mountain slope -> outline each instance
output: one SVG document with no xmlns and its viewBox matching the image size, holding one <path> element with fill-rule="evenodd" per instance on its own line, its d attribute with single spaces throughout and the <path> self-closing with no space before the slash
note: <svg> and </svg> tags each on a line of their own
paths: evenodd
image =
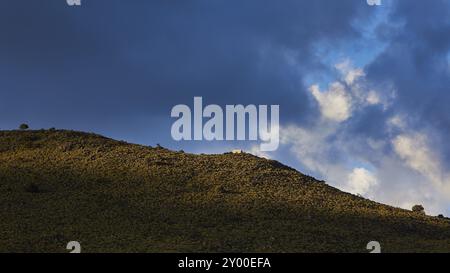
<svg viewBox="0 0 450 273">
<path fill-rule="evenodd" d="M 83 252 L 328 252 L 368 252 L 365 248 L 369 241 L 380 241 L 383 252 L 450 252 L 450 224 L 449 220 L 426 216 L 380 204 L 345 193 L 274 161 L 263 159 L 247 154 L 195 155 L 172 151 L 159 147 L 153 148 L 116 141 L 96 135 L 70 131 L 0 131 L 0 252 L 66 252 L 65 245 L 70 241 L 80 241 Z"/>
</svg>

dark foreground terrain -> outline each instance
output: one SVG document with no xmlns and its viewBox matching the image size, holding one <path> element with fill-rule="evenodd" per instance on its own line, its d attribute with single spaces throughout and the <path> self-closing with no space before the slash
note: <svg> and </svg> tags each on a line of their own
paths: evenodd
<svg viewBox="0 0 450 273">
<path fill-rule="evenodd" d="M 83 252 L 367 252 L 366 246 L 369 241 L 380 241 L 383 252 L 450 252 L 450 220 L 422 215 L 377 203 L 345 193 L 274 161 L 259 158 L 248 154 L 194 155 L 170 151 L 160 147 L 153 148 L 119 142 L 96 135 L 69 131 L 0 131 L 0 252 L 67 252 L 66 245 L 69 241 L 80 241 Z"/>
</svg>

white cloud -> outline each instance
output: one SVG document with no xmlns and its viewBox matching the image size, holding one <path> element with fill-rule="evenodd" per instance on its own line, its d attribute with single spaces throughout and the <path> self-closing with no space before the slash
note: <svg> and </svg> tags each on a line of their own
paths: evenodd
<svg viewBox="0 0 450 273">
<path fill-rule="evenodd" d="M 342 84 L 336 82 L 331 84 L 328 90 L 324 92 L 321 92 L 318 86 L 314 85 L 310 87 L 310 91 L 319 104 L 322 116 L 328 119 L 338 122 L 342 122 L 348 119 L 351 115 L 352 101 L 351 96 L 347 92 Z"/>
<path fill-rule="evenodd" d="M 290 146 L 291 151 L 302 164 L 311 171 L 323 174 L 327 172 L 328 166 L 327 161 L 323 159 L 328 158 L 329 150 L 329 146 L 327 140 L 327 138 L 335 133 L 335 128 L 329 124 L 321 124 L 323 125 L 308 129 L 295 126 L 290 126 L 282 128 L 281 141 L 282 144 Z"/>
<path fill-rule="evenodd" d="M 400 115 L 397 114 L 387 120 L 388 129 L 390 130 L 397 129 L 404 130 L 407 128 L 407 124 L 404 116 Z"/>
<path fill-rule="evenodd" d="M 366 100 L 369 105 L 376 105 L 381 103 L 381 99 L 378 93 L 372 90 L 368 94 Z"/>
<path fill-rule="evenodd" d="M 311 128 L 292 126 L 281 128 L 281 145 L 287 146 L 301 165 L 300 169 L 309 174 L 325 180 L 331 185 L 347 192 L 362 195 L 376 201 L 411 210 L 413 204 L 421 204 L 425 206 L 427 213 L 436 215 L 440 213 L 449 213 L 450 195 L 450 178 L 443 169 L 438 157 L 435 152 L 430 149 L 423 135 L 414 134 L 410 135 L 404 134 L 386 140 L 374 140 L 347 134 L 340 131 L 338 124 L 322 121 Z M 388 149 L 390 143 L 393 147 L 395 153 L 390 153 Z"/>
<path fill-rule="evenodd" d="M 356 194 L 366 195 L 372 192 L 373 188 L 378 185 L 378 181 L 375 175 L 371 172 L 364 168 L 355 168 L 349 175 L 347 185 L 344 189 L 351 193 Z"/>
<path fill-rule="evenodd" d="M 365 145 L 365 151 L 372 150 L 367 141 L 359 139 L 349 139 L 344 135 L 338 133 L 339 128 L 338 124 L 323 121 L 311 128 L 305 128 L 294 126 L 282 127 L 281 144 L 290 146 L 290 150 L 309 174 L 317 175 L 332 185 L 342 190 L 356 194 L 360 194 L 372 197 L 378 181 L 375 174 L 364 168 L 355 168 L 350 165 L 348 160 L 358 162 L 363 165 L 371 165 L 368 161 L 352 152 L 353 147 Z"/>
<path fill-rule="evenodd" d="M 375 105 L 382 105 L 384 110 L 390 109 L 396 97 L 394 88 L 386 85 L 382 93 L 375 90 L 365 77 L 364 71 L 352 67 L 350 61 L 336 65 L 337 70 L 342 74 L 340 79 L 334 82 L 325 90 L 320 90 L 318 85 L 311 85 L 310 92 L 319 105 L 320 117 L 315 125 L 309 127 L 291 126 L 280 128 L 281 144 L 289 148 L 300 164 L 301 169 L 307 173 L 325 180 L 331 185 L 345 191 L 363 195 L 373 200 L 408 209 L 417 204 L 423 204 L 427 212 L 435 215 L 439 213 L 450 214 L 450 173 L 445 169 L 438 152 L 427 140 L 427 132 L 418 133 L 411 130 L 411 125 L 407 113 L 398 113 L 385 120 L 386 127 L 380 129 L 386 138 L 371 138 L 364 135 L 356 135 L 347 131 L 347 126 L 341 126 L 341 122 L 348 121 L 367 107 Z"/>
<path fill-rule="evenodd" d="M 406 134 L 398 135 L 392 142 L 395 151 L 400 158 L 404 161 L 407 166 L 421 174 L 427 178 L 436 186 L 440 188 L 448 186 L 444 184 L 446 174 L 445 175 L 442 169 L 440 161 L 436 154 L 428 145 L 426 139 L 426 135 L 417 133 L 415 134 Z"/>
<path fill-rule="evenodd" d="M 449 196 L 444 193 L 427 178 L 414 171 L 395 155 L 381 155 L 379 164 L 376 172 L 379 183 L 378 187 L 374 193 L 375 200 L 406 209 L 411 209 L 413 205 L 418 204 L 424 205 L 427 212 L 436 215 L 442 213 L 450 213 L 449 208 Z"/>
<path fill-rule="evenodd" d="M 335 68 L 343 75 L 343 79 L 347 85 L 351 86 L 352 85 L 360 78 L 365 76 L 365 72 L 360 68 L 353 68 L 351 61 L 347 59 L 347 60 L 335 65 Z"/>
<path fill-rule="evenodd" d="M 318 85 L 313 85 L 308 88 L 319 105 L 322 117 L 329 120 L 337 122 L 342 122 L 347 120 L 352 117 L 354 111 L 360 110 L 367 106 L 380 104 L 383 105 L 384 109 L 387 109 L 389 104 L 389 99 L 382 97 L 377 91 L 370 89 L 365 78 L 365 74 L 363 70 L 359 68 L 354 68 L 348 60 L 336 65 L 337 70 L 341 73 L 341 80 L 331 83 L 327 90 L 321 91 Z"/>
<path fill-rule="evenodd" d="M 255 145 L 251 146 L 249 153 L 262 158 L 271 159 L 270 155 L 268 153 L 261 151 L 260 146 L 261 145 Z"/>
<path fill-rule="evenodd" d="M 426 134 L 405 133 L 380 140 L 355 136 L 342 131 L 339 124 L 322 120 L 314 126 L 308 128 L 291 125 L 280 129 L 282 146 L 288 147 L 300 164 L 300 170 L 324 180 L 329 184 L 342 190 L 355 194 L 359 194 L 376 201 L 411 210 L 412 205 L 419 204 L 424 205 L 427 213 L 436 215 L 440 213 L 449 213 L 450 195 L 450 176 L 443 170 L 437 154 L 426 141 Z M 392 144 L 393 154 L 388 150 Z"/>
</svg>

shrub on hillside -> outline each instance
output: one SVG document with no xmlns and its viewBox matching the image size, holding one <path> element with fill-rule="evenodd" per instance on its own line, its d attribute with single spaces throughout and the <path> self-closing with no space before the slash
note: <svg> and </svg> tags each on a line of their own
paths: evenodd
<svg viewBox="0 0 450 273">
<path fill-rule="evenodd" d="M 29 129 L 29 126 L 26 124 L 24 123 L 20 125 L 19 128 L 21 130 L 25 130 Z"/>
<path fill-rule="evenodd" d="M 425 210 L 423 206 L 421 205 L 415 205 L 412 207 L 412 211 L 419 214 L 424 214 L 425 216 Z"/>
</svg>

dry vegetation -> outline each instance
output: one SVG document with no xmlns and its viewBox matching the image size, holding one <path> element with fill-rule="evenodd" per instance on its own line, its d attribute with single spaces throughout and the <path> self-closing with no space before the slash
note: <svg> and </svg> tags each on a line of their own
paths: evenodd
<svg viewBox="0 0 450 273">
<path fill-rule="evenodd" d="M 84 252 L 341 252 L 367 252 L 365 245 L 372 240 L 381 241 L 383 252 L 450 252 L 450 221 L 383 205 L 342 192 L 279 163 L 246 154 L 196 155 L 170 151 L 160 147 L 153 148 L 119 142 L 96 135 L 70 131 L 43 130 L 39 131 L 0 131 L 0 252 L 66 252 L 67 241 L 80 240 Z"/>
</svg>

